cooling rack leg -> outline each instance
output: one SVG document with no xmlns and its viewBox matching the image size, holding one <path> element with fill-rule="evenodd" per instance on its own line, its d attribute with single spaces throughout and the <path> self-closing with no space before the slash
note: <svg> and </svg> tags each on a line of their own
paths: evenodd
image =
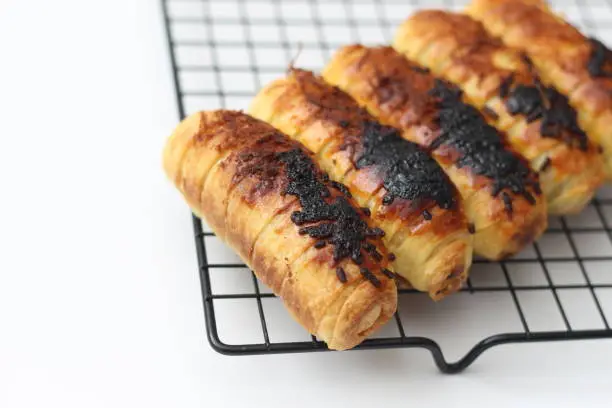
<svg viewBox="0 0 612 408">
<path fill-rule="evenodd" d="M 456 362 L 450 363 L 446 361 L 440 348 L 435 342 L 424 346 L 430 350 L 437 366 L 443 373 L 452 374 L 461 372 L 468 367 L 485 351 L 495 346 L 506 344 L 521 343 L 526 343 L 575 340 L 611 339 L 612 335 L 609 331 L 597 330 L 582 330 L 569 332 L 565 331 L 530 333 L 509 333 L 501 334 L 489 337 L 481 341 L 469 351 L 466 355 Z"/>
</svg>

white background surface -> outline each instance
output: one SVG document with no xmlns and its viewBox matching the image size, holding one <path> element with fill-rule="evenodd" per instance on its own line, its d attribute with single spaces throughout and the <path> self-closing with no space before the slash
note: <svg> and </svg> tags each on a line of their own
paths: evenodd
<svg viewBox="0 0 612 408">
<path fill-rule="evenodd" d="M 3 192 L 0 203 L 0 407 L 95 407 L 308 406 L 477 406 L 516 407 L 609 406 L 612 377 L 612 341 L 503 346 L 485 353 L 472 368 L 457 377 L 438 374 L 427 351 L 405 350 L 243 357 L 227 357 L 214 353 L 206 341 L 189 212 L 161 172 L 160 157 L 163 141 L 178 121 L 158 4 L 152 1 L 3 0 L 0 6 L 0 107 L 0 179 Z"/>
</svg>

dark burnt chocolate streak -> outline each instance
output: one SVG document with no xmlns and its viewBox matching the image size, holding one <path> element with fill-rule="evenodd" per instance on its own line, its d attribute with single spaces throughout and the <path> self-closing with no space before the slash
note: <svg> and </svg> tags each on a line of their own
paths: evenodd
<svg viewBox="0 0 612 408">
<path fill-rule="evenodd" d="M 458 194 L 451 182 L 436 162 L 419 146 L 402 138 L 400 133 L 397 129 L 380 124 L 362 108 L 346 93 L 337 87 L 329 85 L 308 71 L 294 70 L 293 72 L 303 94 L 310 103 L 320 109 L 320 118 L 336 123 L 344 130 L 345 142 L 340 149 L 356 151 L 353 158 L 357 169 L 368 167 L 381 170 L 385 192 L 382 205 L 391 205 L 396 198 L 410 200 L 414 206 L 426 204 L 428 200 L 432 200 L 443 209 L 454 208 Z M 424 212 L 424 217 L 428 217 L 429 212 Z"/>
<path fill-rule="evenodd" d="M 358 169 L 369 166 L 375 166 L 382 170 L 385 175 L 383 182 L 386 192 L 382 204 L 389 205 L 397 198 L 413 201 L 417 204 L 422 200 L 434 200 L 441 208 L 448 209 L 454 207 L 456 203 L 456 192 L 450 181 L 441 168 L 428 154 L 417 145 L 405 140 L 397 129 L 382 125 L 378 122 L 366 120 L 363 124 L 362 133 L 363 153 L 356 163 Z M 431 215 L 428 211 L 424 217 L 431 219 Z"/>
<path fill-rule="evenodd" d="M 595 77 L 612 78 L 612 70 L 606 69 L 606 65 L 612 63 L 612 52 L 603 43 L 596 39 L 592 38 L 589 41 L 591 45 L 591 53 L 587 64 L 587 68 L 591 76 Z"/>
<path fill-rule="evenodd" d="M 535 199 L 530 190 L 531 189 L 537 194 L 541 193 L 538 183 L 526 163 L 513 153 L 505 148 L 501 136 L 496 129 L 487 124 L 480 112 L 472 106 L 462 102 L 462 92 L 456 87 L 442 80 L 437 79 L 434 86 L 429 92 L 438 99 L 438 120 L 441 131 L 440 136 L 435 140 L 430 147 L 435 149 L 442 145 L 450 145 L 461 153 L 456 165 L 460 167 L 468 167 L 476 174 L 489 178 L 493 183 L 491 192 L 494 197 L 503 192 L 502 197 L 508 212 L 512 213 L 512 203 L 509 196 L 505 190 L 524 196 L 530 204 L 535 204 Z"/>
<path fill-rule="evenodd" d="M 302 209 L 293 213 L 290 218 L 295 224 L 301 226 L 299 233 L 307 235 L 318 240 L 314 247 L 323 248 L 328 244 L 333 246 L 333 257 L 336 262 L 349 257 L 359 266 L 363 263 L 363 254 L 369 254 L 375 262 L 382 260 L 382 256 L 368 239 L 382 237 L 385 233 L 378 228 L 370 228 L 359 213 L 349 202 L 345 194 L 339 189 L 342 194 L 331 201 L 328 185 L 324 181 L 324 177 L 320 175 L 310 157 L 301 148 L 296 148 L 276 154 L 277 159 L 285 165 L 288 183 L 284 193 L 297 197 L 300 202 Z M 376 287 L 380 287 L 380 281 L 366 268 L 361 267 L 361 274 Z M 338 279 L 342 282 L 346 281 L 346 274 L 337 272 Z"/>
<path fill-rule="evenodd" d="M 533 85 L 513 84 L 514 76 L 510 75 L 502 83 L 499 90 L 499 95 L 506 98 L 505 103 L 508 112 L 512 115 L 525 115 L 528 123 L 541 119 L 540 132 L 543 137 L 548 137 L 557 139 L 569 146 L 578 148 L 584 151 L 588 149 L 587 135 L 578 124 L 576 111 L 571 107 L 567 98 L 552 87 L 544 87 L 536 76 Z"/>
</svg>

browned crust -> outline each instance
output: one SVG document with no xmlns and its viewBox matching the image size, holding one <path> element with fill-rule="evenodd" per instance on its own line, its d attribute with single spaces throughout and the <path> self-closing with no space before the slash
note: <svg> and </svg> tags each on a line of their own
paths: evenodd
<svg viewBox="0 0 612 408">
<path fill-rule="evenodd" d="M 437 100 L 428 93 L 434 87 L 435 77 L 417 72 L 422 68 L 406 59 L 390 47 L 367 48 L 361 45 L 351 45 L 342 48 L 337 52 L 322 74 L 326 79 L 349 93 L 356 101 L 367 109 L 382 122 L 406 131 L 405 136 L 410 140 L 428 148 L 439 135 L 441 130 L 437 122 Z M 454 149 L 445 145 L 435 149 L 433 153 L 438 161 L 448 165 L 455 162 L 459 153 Z"/>
<path fill-rule="evenodd" d="M 415 13 L 400 29 L 396 37 L 395 46 L 433 69 L 440 75 L 462 87 L 470 102 L 481 108 L 486 107 L 497 115 L 489 121 L 506 134 L 509 144 L 529 161 L 534 171 L 539 171 L 546 160 L 551 164 L 542 178 L 542 187 L 549 201 L 549 210 L 554 214 L 578 213 L 589 202 L 604 179 L 604 161 L 596 145 L 589 142 L 584 150 L 573 142 L 585 136 L 564 129 L 560 137 L 544 137 L 540 131 L 543 119 L 539 119 L 530 123 L 525 114 L 511 115 L 504 102 L 506 97 L 500 94 L 500 86 L 508 78 L 512 78 L 514 86 L 539 86 L 537 75 L 520 53 L 507 47 L 498 39 L 489 35 L 482 24 L 469 16 L 440 10 L 426 10 Z M 429 43 L 423 46 L 421 52 L 415 51 L 412 46 L 415 37 L 424 42 L 423 37 L 429 38 Z"/>
<path fill-rule="evenodd" d="M 205 219 L 221 239 L 233 248 L 262 281 L 281 297 L 291 314 L 310 332 L 316 335 L 334 349 L 344 349 L 353 347 L 364 339 L 366 335 L 386 322 L 395 311 L 397 299 L 395 283 L 381 272 L 388 266 L 387 253 L 379 239 L 375 244 L 383 258 L 379 261 L 365 255 L 361 267 L 367 268 L 378 278 L 380 285 L 376 287 L 360 273 L 359 268 L 348 259 L 336 261 L 331 247 L 315 248 L 313 238 L 299 233 L 299 227 L 291 221 L 292 212 L 302 209 L 299 201 L 293 196 L 284 192 L 289 181 L 283 164 L 275 153 L 304 148 L 269 125 L 239 112 L 226 111 L 199 112 L 185 119 L 177 128 L 168 141 L 164 151 L 164 169 L 194 211 Z M 337 266 L 346 270 L 347 282 L 342 284 L 335 275 Z M 342 193 L 331 189 L 330 202 Z"/>
<path fill-rule="evenodd" d="M 483 22 L 490 31 L 499 36 L 510 46 L 527 51 L 538 66 L 542 68 L 542 75 L 549 76 L 547 71 L 556 70 L 561 81 L 554 82 L 564 93 L 571 93 L 581 86 L 589 86 L 602 91 L 592 93 L 585 101 L 595 113 L 612 108 L 612 78 L 596 78 L 589 74 L 587 67 L 592 48 L 589 39 L 573 26 L 554 13 L 543 2 L 478 0 L 473 2 L 468 11 L 474 17 Z M 612 70 L 612 61 L 605 66 L 608 70 Z"/>
<path fill-rule="evenodd" d="M 593 49 L 593 43 L 577 29 L 551 10 L 544 1 L 526 0 L 474 0 L 468 8 L 467 13 L 484 24 L 485 28 L 494 35 L 498 36 L 509 46 L 527 52 L 544 80 L 569 96 L 572 105 L 578 110 L 581 124 L 585 129 L 592 140 L 603 147 L 606 170 L 608 179 L 612 178 L 612 140 L 608 127 L 612 113 L 612 78 L 608 76 L 592 76 L 588 69 L 588 65 Z M 604 71 L 612 72 L 612 60 L 610 57 L 603 65 Z"/>
<path fill-rule="evenodd" d="M 405 137 L 427 147 L 439 135 L 440 129 L 435 119 L 438 108 L 435 100 L 429 93 L 434 83 L 434 77 L 422 72 L 422 68 L 406 59 L 390 47 L 369 48 L 359 45 L 342 47 L 335 55 L 324 71 L 325 79 L 347 92 L 382 122 L 403 129 Z M 546 204 L 539 198 L 534 208 L 519 195 L 511 194 L 517 203 L 513 217 L 508 217 L 502 199 L 491 196 L 492 181 L 485 177 L 474 174 L 467 168 L 458 168 L 455 164 L 459 153 L 454 148 L 444 146 L 433 151 L 434 158 L 441 164 L 464 198 L 465 208 L 469 219 L 476 224 L 475 250 L 486 258 L 497 259 L 518 251 L 538 237 L 546 227 Z"/>
</svg>

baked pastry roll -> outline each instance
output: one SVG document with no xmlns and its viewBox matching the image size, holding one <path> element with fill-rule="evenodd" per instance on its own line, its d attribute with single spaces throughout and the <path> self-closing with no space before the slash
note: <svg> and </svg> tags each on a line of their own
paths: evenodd
<svg viewBox="0 0 612 408">
<path fill-rule="evenodd" d="M 170 137 L 164 151 L 164 168 L 167 175 L 182 194 L 194 213 L 206 220 L 220 238 L 233 248 L 258 277 L 280 297 L 295 319 L 332 349 L 341 350 L 353 347 L 391 318 L 396 309 L 397 301 L 396 285 L 388 266 L 387 254 L 380 239 L 381 231 L 370 226 L 366 216 L 341 189 L 336 188 L 315 165 L 309 152 L 274 128 L 243 113 L 221 110 L 194 114 L 183 120 Z"/>
<path fill-rule="evenodd" d="M 395 48 L 409 57 L 429 68 L 436 74 L 459 86 L 464 92 L 469 102 L 481 109 L 491 124 L 503 131 L 508 143 L 519 153 L 529 161 L 532 169 L 539 172 L 542 189 L 547 200 L 549 214 L 560 215 L 580 212 L 590 201 L 604 179 L 603 157 L 598 146 L 589 141 L 586 134 L 578 124 L 576 112 L 569 104 L 567 99 L 553 87 L 543 85 L 529 59 L 520 53 L 503 45 L 501 41 L 488 34 L 482 24 L 466 15 L 438 10 L 428 10 L 416 13 L 405 22 L 398 31 L 394 43 Z"/>
<path fill-rule="evenodd" d="M 403 139 L 397 130 L 380 124 L 345 93 L 327 83 L 307 70 L 291 69 L 286 77 L 273 82 L 260 91 L 251 104 L 250 113 L 256 117 L 265 120 L 314 152 L 317 162 L 333 181 L 344 183 L 359 205 L 367 208 L 374 224 L 385 232 L 384 240 L 387 247 L 394 255 L 393 269 L 418 290 L 426 292 L 436 300 L 458 290 L 467 277 L 472 258 L 472 240 L 458 192 L 439 166 L 420 147 Z"/>
<path fill-rule="evenodd" d="M 551 84 L 569 97 L 570 103 L 577 109 L 579 121 L 593 142 L 600 144 L 603 149 L 607 178 L 612 179 L 612 52 L 606 46 L 596 39 L 587 37 L 558 15 L 553 12 L 544 1 L 534 0 L 474 0 L 468 8 L 466 13 L 481 22 L 489 32 L 498 37 L 507 45 L 526 52 L 532 60 L 544 82 Z"/>
<path fill-rule="evenodd" d="M 497 131 L 489 125 L 475 108 L 464 103 L 458 90 L 446 82 L 436 79 L 423 68 L 409 61 L 390 47 L 369 48 L 359 45 L 340 48 L 322 73 L 325 79 L 348 93 L 362 106 L 384 123 L 401 129 L 405 138 L 426 147 L 451 179 L 463 197 L 465 211 L 474 228 L 475 236 L 474 245 L 476 253 L 491 259 L 499 259 L 515 253 L 540 236 L 547 224 L 546 202 L 540 194 L 537 175 L 531 171 L 521 157 L 506 147 Z"/>
</svg>

